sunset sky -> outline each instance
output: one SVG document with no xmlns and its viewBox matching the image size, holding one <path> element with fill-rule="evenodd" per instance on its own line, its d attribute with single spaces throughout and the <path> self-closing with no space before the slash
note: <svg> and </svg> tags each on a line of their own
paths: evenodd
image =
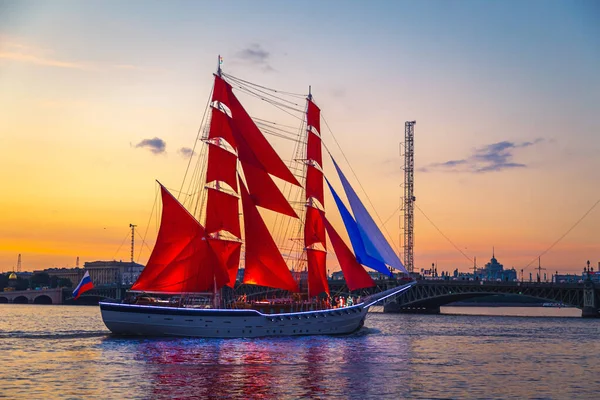
<svg viewBox="0 0 600 400">
<path fill-rule="evenodd" d="M 306 93 L 308 85 L 345 154 L 377 210 L 397 246 L 399 232 L 397 211 L 403 177 L 398 148 L 404 136 L 404 121 L 415 120 L 416 270 L 438 263 L 438 271 L 468 270 L 473 264 L 439 233 L 423 213 L 468 257 L 476 256 L 480 266 L 494 254 L 506 268 L 523 269 L 566 233 L 600 198 L 600 4 L 596 1 L 231 1 L 0 1 L 0 271 L 12 270 L 20 253 L 24 270 L 75 266 L 76 256 L 85 261 L 129 258 L 129 223 L 137 224 L 142 237 L 149 223 L 158 179 L 168 187 L 180 186 L 188 161 L 179 149 L 192 147 L 209 96 L 219 53 L 223 56 L 225 72 L 262 85 L 296 93 Z M 580 273 L 588 258 L 596 269 L 600 256 L 600 208 L 599 204 L 541 258 L 548 272 Z M 143 145 L 155 137 L 167 144 L 161 149 Z M 335 149 L 331 135 L 324 131 L 325 144 Z M 268 108 L 255 108 L 260 117 L 269 118 Z M 152 221 L 147 240 L 154 241 L 155 229 Z M 150 254 L 147 248 L 138 260 L 144 264 Z M 536 260 L 526 271 L 535 273 Z"/>
</svg>

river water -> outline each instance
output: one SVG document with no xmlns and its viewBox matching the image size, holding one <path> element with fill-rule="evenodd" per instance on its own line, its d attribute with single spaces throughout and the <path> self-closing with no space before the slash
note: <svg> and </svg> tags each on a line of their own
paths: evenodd
<svg viewBox="0 0 600 400">
<path fill-rule="evenodd" d="M 331 398 L 341 399 L 470 398 L 600 399 L 600 320 L 589 320 L 573 317 L 581 313 L 574 309 L 551 310 L 531 309 L 521 311 L 532 316 L 552 312 L 563 317 L 532 317 L 464 314 L 502 314 L 503 310 L 468 307 L 449 307 L 442 310 L 446 315 L 395 315 L 371 312 L 363 329 L 354 334 L 341 337 L 318 336 L 290 338 L 241 339 L 215 339 L 123 338 L 111 336 L 103 324 L 98 307 L 72 306 L 11 305 L 1 304 L 0 309 L 0 398 L 11 399 L 278 399 Z M 503 312 L 516 312 L 515 307 Z"/>
</svg>

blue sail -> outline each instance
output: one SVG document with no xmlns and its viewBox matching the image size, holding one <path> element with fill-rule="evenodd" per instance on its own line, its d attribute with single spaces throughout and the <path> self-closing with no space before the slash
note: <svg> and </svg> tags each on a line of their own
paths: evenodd
<svg viewBox="0 0 600 400">
<path fill-rule="evenodd" d="M 359 232 L 365 244 L 366 254 L 392 267 L 405 273 L 408 273 L 398 256 L 394 251 L 370 215 L 333 158 L 332 159 L 343 186 L 354 215 Z"/>
<path fill-rule="evenodd" d="M 379 272 L 388 275 L 392 275 L 385 263 L 367 254 L 362 236 L 360 233 L 358 225 L 348 210 L 327 179 L 325 178 L 339 211 L 349 236 L 356 258 L 358 262 Z"/>
</svg>

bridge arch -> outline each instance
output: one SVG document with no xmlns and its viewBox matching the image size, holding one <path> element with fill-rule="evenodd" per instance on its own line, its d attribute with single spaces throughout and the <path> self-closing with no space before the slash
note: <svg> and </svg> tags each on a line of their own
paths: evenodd
<svg viewBox="0 0 600 400">
<path fill-rule="evenodd" d="M 419 281 L 416 285 L 398 295 L 384 307 L 384 311 L 395 312 L 440 313 L 440 307 L 454 302 L 479 297 L 494 295 L 516 295 L 569 305 L 581 309 L 585 308 L 584 299 L 584 285 L 561 285 L 543 283 L 489 282 L 477 282 Z"/>
<path fill-rule="evenodd" d="M 0 296 L 0 304 L 4 304 L 8 303 L 8 298 Z"/>
<path fill-rule="evenodd" d="M 28 304 L 29 302 L 28 298 L 25 296 L 22 295 L 15 298 L 14 297 L 13 303 L 18 304 Z"/>
<path fill-rule="evenodd" d="M 40 295 L 35 298 L 33 302 L 35 304 L 53 304 L 52 298 L 47 295 Z"/>
</svg>

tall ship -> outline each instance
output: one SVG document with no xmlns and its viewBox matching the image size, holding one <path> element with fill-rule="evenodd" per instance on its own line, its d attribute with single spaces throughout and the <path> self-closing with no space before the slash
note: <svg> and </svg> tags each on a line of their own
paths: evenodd
<svg viewBox="0 0 600 400">
<path fill-rule="evenodd" d="M 283 131 L 264 120 L 251 117 L 236 95 L 243 91 L 284 110 L 291 103 L 279 97 L 281 93 L 223 73 L 220 60 L 210 97 L 207 121 L 199 132 L 200 155 L 197 169 L 193 171 L 196 196 L 180 196 L 181 202 L 163 185 L 159 183 L 162 211 L 156 242 L 146 266 L 132 287 L 128 298 L 121 302 L 100 301 L 101 314 L 105 324 L 113 333 L 125 335 L 203 337 L 218 338 L 347 334 L 362 328 L 370 307 L 409 288 L 413 283 L 402 263 L 335 160 L 331 158 L 335 173 L 330 176 L 324 172 L 321 132 L 321 111 L 310 93 L 302 97 L 300 124 L 294 138 L 293 160 L 287 166 L 264 135 Z M 348 289 L 354 293 L 371 288 L 368 295 L 348 297 L 345 302 L 332 300 L 327 277 L 328 246 L 336 255 Z M 325 184 L 329 189 L 351 243 L 352 250 L 331 223 L 326 212 L 324 193 Z M 392 277 L 395 270 L 405 279 L 390 289 L 377 291 L 376 284 L 364 267 Z M 332 178 L 340 179 L 350 209 L 334 189 Z M 241 263 L 243 267 L 243 296 L 236 281 Z"/>
</svg>

